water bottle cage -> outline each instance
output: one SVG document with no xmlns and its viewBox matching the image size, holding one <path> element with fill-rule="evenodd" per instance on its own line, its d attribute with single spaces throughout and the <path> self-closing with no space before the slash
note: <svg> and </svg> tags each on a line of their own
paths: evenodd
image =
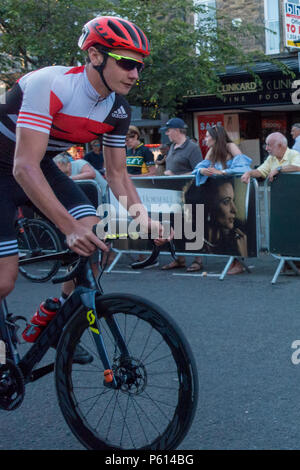
<svg viewBox="0 0 300 470">
<path fill-rule="evenodd" d="M 27 319 L 23 316 L 14 316 L 13 314 L 9 313 L 6 319 L 6 323 L 10 330 L 13 343 L 16 345 L 17 344 L 21 344 L 21 341 L 18 336 L 17 333 L 21 326 L 17 324 L 17 321 L 21 321 L 20 320 L 25 322 L 25 323 L 27 327 L 28 323 Z"/>
</svg>

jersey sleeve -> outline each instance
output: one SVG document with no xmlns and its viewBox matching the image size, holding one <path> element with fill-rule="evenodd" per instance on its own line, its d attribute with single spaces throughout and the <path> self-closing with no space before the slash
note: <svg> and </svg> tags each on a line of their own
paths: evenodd
<svg viewBox="0 0 300 470">
<path fill-rule="evenodd" d="M 131 119 L 131 109 L 129 105 L 126 100 L 119 96 L 117 96 L 114 105 L 111 110 L 110 119 L 113 125 L 113 129 L 109 132 L 103 134 L 103 146 L 111 147 L 116 148 L 125 148 L 125 141 Z"/>
<path fill-rule="evenodd" d="M 155 165 L 154 158 L 154 156 L 152 152 L 146 147 L 145 148 L 145 154 L 144 159 L 147 166 L 150 166 Z"/>
<path fill-rule="evenodd" d="M 20 79 L 19 84 L 23 93 L 22 103 L 18 117 L 17 123 L 17 127 L 23 127 L 39 131 L 48 134 L 50 133 L 53 117 L 63 106 L 63 105 L 54 90 L 54 81 L 52 73 L 47 73 L 47 68 L 45 68 L 28 74 Z"/>
</svg>

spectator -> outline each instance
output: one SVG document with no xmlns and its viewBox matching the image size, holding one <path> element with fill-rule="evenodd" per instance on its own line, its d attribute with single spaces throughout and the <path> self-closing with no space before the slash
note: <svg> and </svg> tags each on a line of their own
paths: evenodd
<svg viewBox="0 0 300 470">
<path fill-rule="evenodd" d="M 292 148 L 294 150 L 298 150 L 296 151 L 300 152 L 300 123 L 295 123 L 294 125 L 293 123 L 291 130 L 291 134 L 295 142 Z"/>
<path fill-rule="evenodd" d="M 158 155 L 155 162 L 157 166 L 156 169 L 156 175 L 159 176 L 163 176 L 165 171 L 166 165 L 166 159 L 168 152 L 170 148 L 170 145 L 166 144 L 161 144 L 161 145 L 159 148 L 159 149 L 161 153 L 159 154 Z"/>
<path fill-rule="evenodd" d="M 193 172 L 196 177 L 196 185 L 198 186 L 206 182 L 209 177 L 213 177 L 219 175 L 230 175 L 244 172 L 250 170 L 252 159 L 243 154 L 237 145 L 232 142 L 224 128 L 218 124 L 209 128 L 206 133 L 205 141 L 209 149 L 204 160 L 199 163 L 195 168 Z"/>
<path fill-rule="evenodd" d="M 68 158 L 64 152 L 54 157 L 54 161 L 62 172 L 74 180 L 84 180 L 91 179 L 96 181 L 101 191 L 102 197 L 102 202 L 105 202 L 106 188 L 107 190 L 107 183 L 103 176 L 88 163 L 82 159 L 78 159 L 70 162 Z"/>
<path fill-rule="evenodd" d="M 256 169 L 245 172 L 241 178 L 244 183 L 248 183 L 251 177 L 258 178 L 268 178 L 271 183 L 275 176 L 282 172 L 287 173 L 300 171 L 300 153 L 296 150 L 288 148 L 286 137 L 282 133 L 276 132 L 269 135 L 266 140 L 266 149 L 269 153 L 269 155 L 263 164 Z"/>
<path fill-rule="evenodd" d="M 176 175 L 191 174 L 196 165 L 202 160 L 202 154 L 199 146 L 190 140 L 187 136 L 187 126 L 183 120 L 179 118 L 172 118 L 167 122 L 165 127 L 161 128 L 161 131 L 164 131 L 172 143 L 166 159 L 166 168 L 165 175 Z"/>
<path fill-rule="evenodd" d="M 105 172 L 104 165 L 104 159 L 100 141 L 96 139 L 91 142 L 91 148 L 93 149 L 84 156 L 84 160 L 88 162 L 92 167 L 98 171 L 99 171 L 103 176 Z"/>
<path fill-rule="evenodd" d="M 154 156 L 152 152 L 140 141 L 140 133 L 139 129 L 135 126 L 129 126 L 128 132 L 126 138 L 126 144 L 127 148 L 126 157 L 127 170 L 130 175 L 135 176 L 146 176 L 155 175 L 155 167 Z"/>
<path fill-rule="evenodd" d="M 169 139 L 172 143 L 166 159 L 166 168 L 165 175 L 171 176 L 172 175 L 178 175 L 191 174 L 194 168 L 202 159 L 201 151 L 198 145 L 191 141 L 187 135 L 187 126 L 183 120 L 175 117 L 171 119 L 167 122 L 165 127 L 161 128 L 160 130 L 165 132 Z M 162 267 L 163 270 L 167 270 L 185 267 L 185 256 L 178 256 L 174 261 Z M 202 262 L 201 257 L 196 257 L 192 263 L 187 269 L 188 272 L 198 271 L 202 269 Z"/>
<path fill-rule="evenodd" d="M 196 175 L 195 184 L 196 186 L 200 186 L 206 182 L 208 178 L 213 177 L 231 175 L 237 173 L 242 173 L 250 169 L 250 167 L 252 160 L 241 152 L 238 146 L 232 142 L 223 126 L 219 125 L 215 125 L 207 129 L 205 141 L 209 149 L 204 160 L 197 165 L 192 173 Z M 229 275 L 244 273 L 244 267 L 236 258 L 228 270 Z M 224 255 L 226 252 L 223 247 Z"/>
</svg>

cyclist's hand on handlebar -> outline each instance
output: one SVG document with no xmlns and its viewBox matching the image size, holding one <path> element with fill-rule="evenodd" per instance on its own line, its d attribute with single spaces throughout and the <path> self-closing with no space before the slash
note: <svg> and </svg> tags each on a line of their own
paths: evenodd
<svg viewBox="0 0 300 470">
<path fill-rule="evenodd" d="M 105 252 L 109 251 L 109 247 L 102 241 L 93 233 L 92 228 L 81 222 L 77 220 L 77 223 L 74 229 L 71 233 L 66 236 L 66 240 L 69 247 L 78 254 L 82 256 L 89 256 L 93 254 L 97 248 Z"/>
</svg>

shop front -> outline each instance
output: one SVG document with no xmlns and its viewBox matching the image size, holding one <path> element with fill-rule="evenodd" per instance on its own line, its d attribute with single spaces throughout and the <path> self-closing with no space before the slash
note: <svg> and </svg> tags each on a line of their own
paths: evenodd
<svg viewBox="0 0 300 470">
<path fill-rule="evenodd" d="M 293 142 L 290 134 L 290 130 L 293 123 L 300 122 L 300 76 L 297 59 L 290 59 L 287 64 L 293 71 L 295 76 L 285 75 L 274 66 L 269 64 L 258 64 L 255 71 L 261 79 L 259 84 L 251 75 L 237 71 L 229 67 L 227 74 L 221 77 L 222 83 L 219 90 L 223 96 L 199 94 L 190 92 L 184 109 L 186 118 L 192 125 L 194 135 L 198 140 L 204 157 L 208 149 L 204 140 L 207 128 L 213 125 L 220 124 L 224 126 L 230 137 L 241 149 L 246 154 L 252 157 L 254 166 L 258 166 L 267 157 L 263 147 L 266 138 L 270 133 L 278 131 L 284 134 L 288 139 L 289 146 L 292 146 Z"/>
</svg>

